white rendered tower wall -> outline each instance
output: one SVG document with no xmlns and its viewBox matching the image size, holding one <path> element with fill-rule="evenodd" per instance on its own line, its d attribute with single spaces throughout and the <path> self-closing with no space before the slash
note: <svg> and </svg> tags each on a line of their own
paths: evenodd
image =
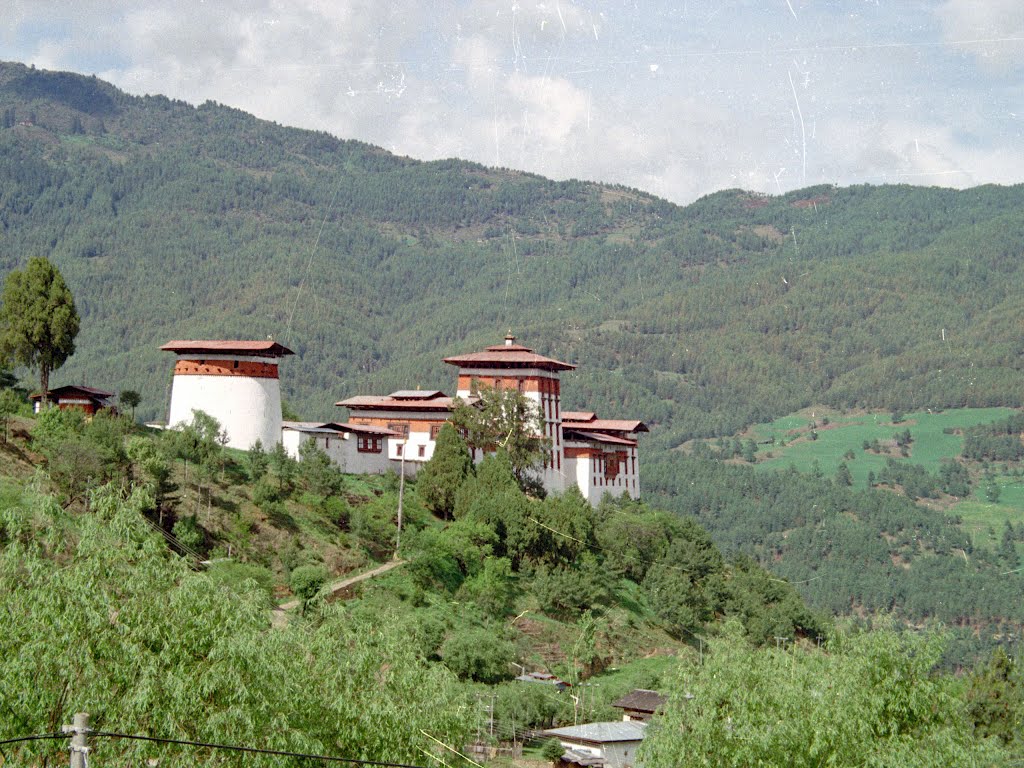
<svg viewBox="0 0 1024 768">
<path fill-rule="evenodd" d="M 196 410 L 205 412 L 217 420 L 227 433 L 227 446 L 245 450 L 251 448 L 258 439 L 267 451 L 281 441 L 282 415 L 277 356 L 255 355 L 247 350 L 181 351 L 167 345 L 163 348 L 177 352 L 171 395 L 168 424 L 172 428 L 192 422 Z"/>
</svg>

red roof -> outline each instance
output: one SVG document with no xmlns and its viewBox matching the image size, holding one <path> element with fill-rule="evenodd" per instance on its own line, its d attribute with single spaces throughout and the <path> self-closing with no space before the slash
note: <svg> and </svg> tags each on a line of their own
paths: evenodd
<svg viewBox="0 0 1024 768">
<path fill-rule="evenodd" d="M 395 399 L 406 400 L 430 400 L 438 398 L 445 397 L 444 393 L 439 390 L 426 391 L 416 390 L 400 390 L 391 393 L 390 397 Z"/>
<path fill-rule="evenodd" d="M 352 410 L 393 410 L 416 411 L 450 411 L 454 406 L 454 398 L 443 396 L 422 397 L 414 399 L 405 397 L 397 398 L 391 395 L 384 396 L 355 396 L 335 403 L 336 406 L 348 408 Z M 465 398 L 465 401 L 471 403 L 476 402 L 477 398 Z"/>
<path fill-rule="evenodd" d="M 49 390 L 47 395 L 48 399 L 53 399 L 67 396 L 72 398 L 76 395 L 83 396 L 90 399 L 103 400 L 114 397 L 114 393 L 83 385 L 67 385 Z M 33 400 L 42 399 L 42 393 L 33 393 L 28 398 Z"/>
<path fill-rule="evenodd" d="M 566 429 L 564 434 L 565 440 L 579 439 L 607 444 L 628 446 L 632 447 L 637 445 L 637 441 L 601 433 L 578 430 L 572 430 Z"/>
<path fill-rule="evenodd" d="M 553 371 L 576 369 L 575 365 L 567 363 L 535 353 L 532 349 L 514 343 L 515 338 L 509 335 L 504 344 L 488 346 L 484 351 L 444 358 L 444 362 L 462 367 L 472 367 L 477 366 L 503 368 L 536 368 Z"/>
<path fill-rule="evenodd" d="M 590 412 L 562 411 L 561 414 L 563 422 L 588 422 L 593 421 L 596 417 L 596 413 Z"/>
<path fill-rule="evenodd" d="M 402 434 L 386 428 L 370 425 L 364 425 L 354 424 L 346 422 L 340 424 L 332 423 L 331 427 L 337 427 L 344 431 L 356 434 L 365 434 L 377 436 L 392 437 L 402 437 Z"/>
<path fill-rule="evenodd" d="M 178 354 L 197 354 L 201 353 L 220 354 L 238 353 L 248 355 L 274 356 L 278 357 L 295 354 L 292 350 L 273 340 L 173 340 L 160 347 L 161 350 L 174 352 Z"/>
<path fill-rule="evenodd" d="M 564 429 L 585 429 L 589 431 L 630 433 L 635 432 L 649 432 L 648 428 L 642 421 L 634 420 L 592 419 L 582 421 L 566 418 L 572 412 L 565 412 L 563 416 L 562 423 Z"/>
</svg>

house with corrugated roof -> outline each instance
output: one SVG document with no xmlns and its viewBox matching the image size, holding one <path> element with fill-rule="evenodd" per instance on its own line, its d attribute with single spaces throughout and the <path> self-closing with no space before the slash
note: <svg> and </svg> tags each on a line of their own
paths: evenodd
<svg viewBox="0 0 1024 768">
<path fill-rule="evenodd" d="M 603 768 L 632 768 L 637 765 L 636 754 L 644 738 L 647 725 L 645 722 L 620 721 L 590 723 L 545 730 L 541 735 L 558 739 L 565 750 L 560 760 L 566 764 L 584 766 L 599 766 Z"/>
</svg>

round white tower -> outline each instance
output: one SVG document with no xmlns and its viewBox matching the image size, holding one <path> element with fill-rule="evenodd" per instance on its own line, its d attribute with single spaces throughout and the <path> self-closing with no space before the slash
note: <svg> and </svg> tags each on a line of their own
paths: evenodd
<svg viewBox="0 0 1024 768">
<path fill-rule="evenodd" d="M 228 437 L 227 446 L 247 450 L 259 439 L 265 449 L 270 450 L 281 440 L 282 416 L 278 368 L 279 358 L 295 353 L 275 341 L 181 340 L 168 342 L 160 348 L 178 355 L 174 370 L 168 424 L 172 428 L 184 423 L 191 423 L 194 411 L 201 410 L 218 420 Z"/>
</svg>

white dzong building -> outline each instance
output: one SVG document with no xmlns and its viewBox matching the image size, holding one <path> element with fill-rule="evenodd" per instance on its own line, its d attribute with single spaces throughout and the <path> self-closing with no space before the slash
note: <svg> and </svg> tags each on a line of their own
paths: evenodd
<svg viewBox="0 0 1024 768">
<path fill-rule="evenodd" d="M 596 505 L 604 495 L 640 497 L 638 434 L 649 430 L 637 419 L 602 419 L 592 412 L 562 412 L 560 372 L 574 370 L 577 366 L 539 354 L 519 344 L 510 333 L 501 344 L 486 347 L 483 351 L 444 358 L 444 362 L 457 367 L 457 397 L 473 404 L 478 386 L 516 390 L 536 404 L 550 448 L 542 464 L 537 469 L 546 491 L 559 494 L 575 486 L 587 500 Z M 379 473 L 391 469 L 412 474 L 433 455 L 436 437 L 442 425 L 450 419 L 455 400 L 440 391 L 403 390 L 384 396 L 355 396 L 335 404 L 349 409 L 349 424 L 389 431 L 397 437 L 383 438 L 379 443 L 361 442 L 362 466 L 374 466 Z M 483 459 L 484 451 L 474 450 L 474 462 Z"/>
<path fill-rule="evenodd" d="M 160 349 L 177 354 L 172 386 L 168 424 L 172 428 L 191 422 L 197 409 L 215 418 L 226 432 L 228 447 L 248 450 L 259 440 L 265 449 L 272 449 L 282 438 L 282 415 L 278 365 L 281 358 L 294 353 L 276 341 L 198 340 L 176 340 L 163 345 Z"/>
<path fill-rule="evenodd" d="M 542 420 L 545 438 L 549 441 L 550 451 L 540 470 L 542 484 L 549 490 L 562 491 L 565 487 L 565 450 L 560 427 L 560 372 L 575 370 L 575 365 L 544 356 L 527 347 L 518 344 L 511 333 L 506 336 L 503 344 L 488 346 L 483 351 L 444 358 L 444 362 L 458 367 L 457 396 L 464 399 L 469 398 L 480 384 L 495 389 L 514 389 L 535 403 Z"/>
</svg>

